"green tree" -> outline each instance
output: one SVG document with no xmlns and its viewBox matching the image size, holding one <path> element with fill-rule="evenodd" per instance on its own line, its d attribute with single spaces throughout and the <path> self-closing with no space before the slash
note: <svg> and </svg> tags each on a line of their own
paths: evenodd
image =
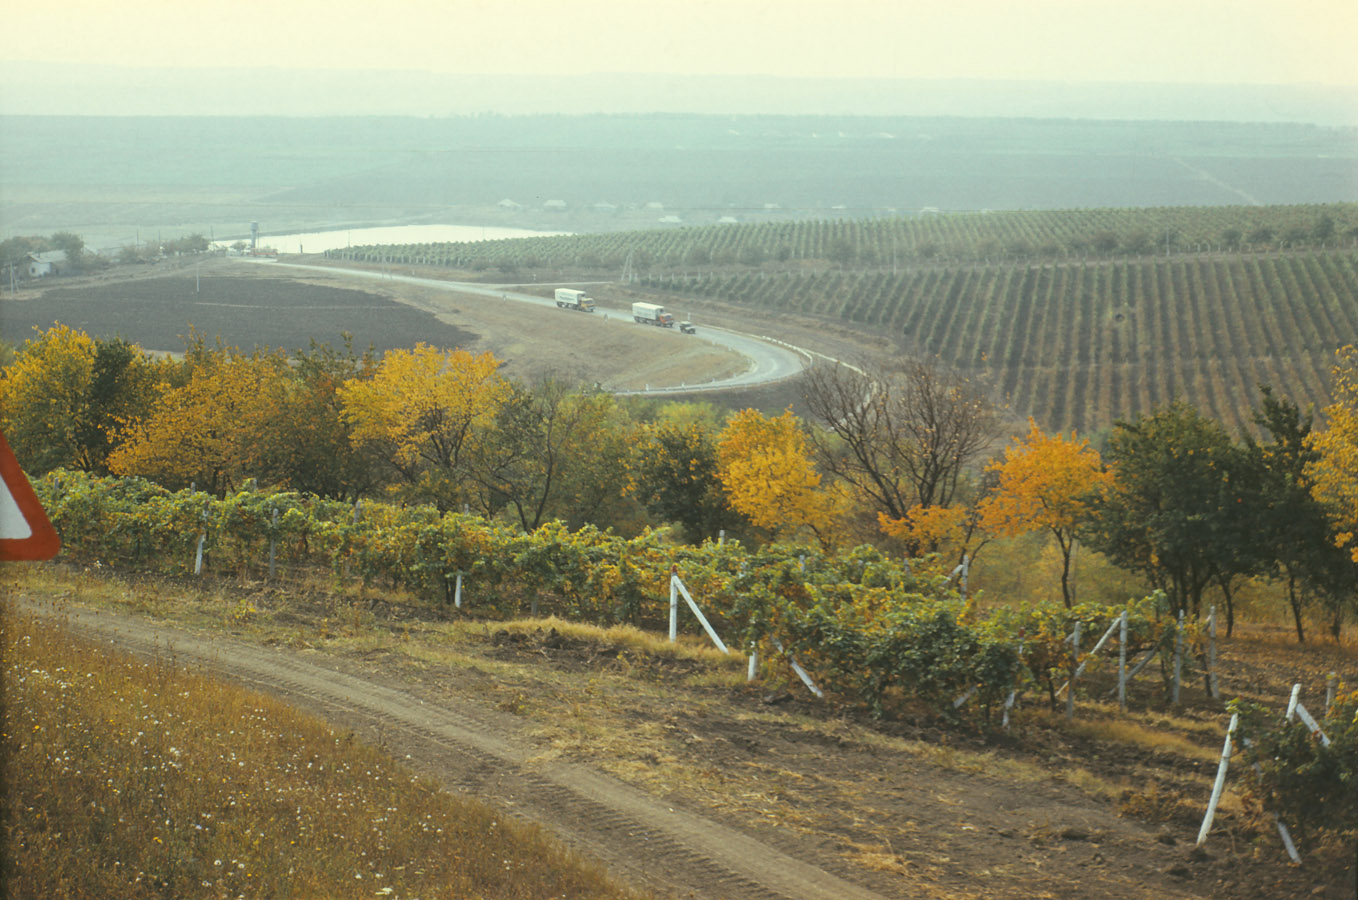
<svg viewBox="0 0 1358 900">
<path fill-rule="evenodd" d="M 50 243 L 57 249 L 64 252 L 68 263 L 75 268 L 81 268 L 84 254 L 84 241 L 80 236 L 70 232 L 56 232 L 49 239 Z"/>
<path fill-rule="evenodd" d="M 465 478 L 479 487 L 477 502 L 489 516 L 507 509 L 525 531 L 533 531 L 551 519 L 560 519 L 572 527 L 598 522 L 607 510 L 616 508 L 624 496 L 627 476 L 625 464 L 630 428 L 627 418 L 612 396 L 598 391 L 578 391 L 555 379 L 545 379 L 532 386 L 514 383 L 495 413 L 492 424 L 476 437 L 466 456 Z"/>
<path fill-rule="evenodd" d="M 1094 497 L 1084 530 L 1085 540 L 1120 567 L 1140 572 L 1170 598 L 1173 610 L 1198 614 L 1204 589 L 1214 580 L 1222 563 L 1222 537 L 1235 533 L 1230 517 L 1242 515 L 1243 498 L 1232 496 L 1231 480 L 1240 458 L 1223 427 L 1185 402 L 1178 400 L 1132 422 L 1118 421 L 1114 426 L 1104 458 L 1112 473 L 1112 483 Z"/>
<path fill-rule="evenodd" d="M 1302 610 L 1306 600 L 1314 598 L 1324 603 L 1331 613 L 1331 632 L 1338 638 L 1344 607 L 1353 601 L 1348 587 L 1353 577 L 1352 562 L 1337 544 L 1333 524 L 1315 495 L 1309 471 L 1320 457 L 1310 440 L 1313 423 L 1312 410 L 1302 411 L 1295 402 L 1274 397 L 1270 387 L 1262 386 L 1261 406 L 1253 421 L 1267 432 L 1269 440 L 1261 444 L 1248 437 L 1245 444 L 1258 474 L 1260 488 L 1251 518 L 1238 537 L 1237 548 L 1253 555 L 1261 570 L 1281 576 L 1286 585 L 1286 595 L 1299 642 L 1305 642 Z"/>
<path fill-rule="evenodd" d="M 284 372 L 284 386 L 277 396 L 278 410 L 259 432 L 257 451 L 261 479 L 295 490 L 341 500 L 351 500 L 373 491 L 378 461 L 360 444 L 353 442 L 353 425 L 344 418 L 340 390 L 348 382 L 370 378 L 377 365 L 372 350 L 360 356 L 353 352 L 351 335 L 345 334 L 342 350 L 313 341 L 308 350 L 294 352 L 291 364 Z"/>
<path fill-rule="evenodd" d="M 683 529 L 686 540 L 695 544 L 706 538 L 716 538 L 722 529 L 733 528 L 741 518 L 728 506 L 719 475 L 715 436 L 710 429 L 696 422 L 686 424 L 670 422 L 646 426 L 640 431 L 629 460 L 629 489 L 645 506 L 651 514 L 662 521 L 678 523 Z"/>
</svg>

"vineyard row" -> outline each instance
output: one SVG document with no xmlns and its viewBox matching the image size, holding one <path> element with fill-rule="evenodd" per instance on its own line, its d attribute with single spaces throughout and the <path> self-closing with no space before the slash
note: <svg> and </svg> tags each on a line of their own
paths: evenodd
<svg viewBox="0 0 1358 900">
<path fill-rule="evenodd" d="M 1259 256 L 1239 255 L 1032 266 L 933 267 L 900 273 L 860 274 L 836 271 L 780 276 L 740 273 L 708 278 L 654 277 L 643 284 L 652 290 L 687 298 L 701 297 L 773 311 L 841 319 L 893 334 L 919 351 L 990 380 L 1013 409 L 1033 416 L 1048 429 L 1092 431 L 1151 410 L 1178 396 L 1189 397 L 1209 415 L 1235 430 L 1248 427 L 1261 383 L 1301 403 L 1329 403 L 1327 383 L 1335 349 L 1358 340 L 1358 255 L 1350 251 Z"/>
<path fill-rule="evenodd" d="M 987 717 L 1024 685 L 1039 687 L 1052 698 L 1077 665 L 1068 636 L 1078 621 L 1089 634 L 1103 632 L 1128 611 L 1128 653 L 1167 648 L 1178 632 L 1161 596 L 1118 606 L 1001 608 L 984 615 L 958 597 L 945 577 L 914 572 L 911 564 L 865 546 L 834 556 L 791 545 L 752 550 L 735 541 L 673 547 L 652 531 L 630 540 L 589 527 L 572 532 L 556 521 L 528 534 L 475 516 L 377 504 L 357 508 L 290 493 L 241 492 L 220 500 L 195 491 L 172 492 L 140 479 L 97 478 L 81 472 L 58 471 L 35 485 L 69 556 L 119 567 L 187 571 L 206 549 L 210 568 L 260 574 L 271 559 L 288 566 L 327 564 L 334 573 L 409 592 L 434 604 L 451 605 L 456 584 L 466 582 L 461 605 L 479 615 L 506 616 L 528 611 L 603 624 L 628 623 L 659 630 L 665 626 L 671 573 L 677 571 L 728 643 L 776 660 L 792 653 L 819 684 L 880 713 L 900 702 L 924 702 L 953 716 L 955 697 L 972 697 L 967 714 Z M 1202 645 L 1199 628 L 1188 628 L 1189 644 Z"/>
<path fill-rule="evenodd" d="M 889 268 L 922 260 L 980 262 L 1083 259 L 1225 251 L 1352 247 L 1358 240 L 1358 203 L 1251 207 L 1180 207 L 932 214 L 909 218 L 808 220 L 782 223 L 725 224 L 616 233 L 602 233 L 482 242 L 364 246 L 331 251 L 327 255 L 352 261 L 437 266 L 477 270 L 497 268 L 507 273 L 544 270 L 543 275 L 568 270 L 631 269 L 642 274 L 685 267 L 782 264 L 788 267 L 811 264 Z"/>
</svg>

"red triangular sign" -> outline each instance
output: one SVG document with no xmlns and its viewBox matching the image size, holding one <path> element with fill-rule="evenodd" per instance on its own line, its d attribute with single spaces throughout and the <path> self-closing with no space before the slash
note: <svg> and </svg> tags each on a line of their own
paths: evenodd
<svg viewBox="0 0 1358 900">
<path fill-rule="evenodd" d="M 0 433 L 0 560 L 44 560 L 54 557 L 60 548 L 60 540 L 2 433 Z"/>
</svg>

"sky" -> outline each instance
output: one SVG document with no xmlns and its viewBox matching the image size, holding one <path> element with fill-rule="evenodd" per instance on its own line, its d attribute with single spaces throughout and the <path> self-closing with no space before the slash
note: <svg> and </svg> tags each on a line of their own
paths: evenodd
<svg viewBox="0 0 1358 900">
<path fill-rule="evenodd" d="M 843 78 L 953 78 L 1135 83 L 1358 85 L 1358 0 L 798 0 L 385 0 L 241 0 L 208 4 L 169 0 L 67 0 L 59 4 L 4 0 L 6 39 L 0 60 L 156 67 L 215 67 L 410 70 L 458 74 L 648 73 Z"/>
</svg>

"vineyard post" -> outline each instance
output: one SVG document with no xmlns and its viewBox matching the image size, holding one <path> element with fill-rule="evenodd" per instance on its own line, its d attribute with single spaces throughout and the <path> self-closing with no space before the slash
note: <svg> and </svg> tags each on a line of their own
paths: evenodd
<svg viewBox="0 0 1358 900">
<path fill-rule="evenodd" d="M 716 646 L 724 653 L 729 654 L 730 650 L 724 643 L 707 619 L 676 572 L 672 572 L 671 580 L 672 592 L 672 598 L 675 592 L 681 593 L 692 611 Z M 672 623 L 677 622 L 677 601 L 672 606 Z M 672 641 L 676 639 L 676 630 L 672 629 Z"/>
<path fill-rule="evenodd" d="M 756 645 L 751 641 L 748 658 L 747 667 L 747 682 L 753 682 L 757 676 L 758 660 L 758 654 Z"/>
<path fill-rule="evenodd" d="M 1178 616 L 1176 630 L 1173 666 L 1172 704 L 1176 706 L 1180 704 L 1180 696 L 1182 665 L 1183 635 L 1184 611 L 1180 610 Z"/>
<path fill-rule="evenodd" d="M 1118 698 L 1120 711 L 1126 712 L 1127 656 L 1128 622 L 1128 611 L 1124 609 L 1120 617 L 1118 685 Z"/>
<path fill-rule="evenodd" d="M 1300 702 L 1301 683 L 1295 683 L 1292 690 L 1285 718 L 1286 722 L 1291 722 L 1294 716 L 1300 720 L 1324 746 L 1328 747 L 1331 741 L 1317 722 Z"/>
<path fill-rule="evenodd" d="M 1327 684 L 1325 710 L 1325 715 L 1328 716 L 1332 708 L 1336 694 L 1336 687 L 1337 673 L 1332 671 L 1327 678 Z"/>
<path fill-rule="evenodd" d="M 670 588 L 669 641 L 674 644 L 677 640 L 678 597 L 677 576 L 677 566 L 672 566 L 671 571 Z"/>
<path fill-rule="evenodd" d="M 1227 730 L 1215 780 L 1203 821 L 1195 845 L 1201 847 L 1205 842 L 1211 827 L 1223 790 L 1232 748 L 1232 738 L 1238 723 L 1239 713 L 1233 713 Z"/>
<path fill-rule="evenodd" d="M 205 502 L 203 509 L 202 520 L 202 524 L 197 545 L 194 569 L 194 575 L 197 576 L 201 575 L 207 527 L 208 512 L 209 504 Z"/>
<path fill-rule="evenodd" d="M 271 528 L 269 558 L 268 569 L 268 577 L 270 581 L 274 581 L 276 570 L 276 560 L 277 528 L 279 513 L 276 506 L 272 509 L 271 520 Z"/>
<path fill-rule="evenodd" d="M 807 688 L 818 698 L 823 699 L 824 695 L 823 691 L 816 685 L 809 675 L 798 662 L 794 656 L 787 654 L 781 642 L 775 638 L 774 641 L 775 646 L 778 651 L 787 655 L 789 662 L 794 671 Z"/>
<path fill-rule="evenodd" d="M 1273 813 L 1276 827 L 1286 851 L 1293 863 L 1300 865 L 1302 861 L 1288 830 L 1277 813 Z M 1254 770 L 1262 776 L 1262 765 L 1256 760 L 1253 765 Z M 1248 737 L 1242 736 L 1242 743 L 1247 749 L 1252 745 Z"/>
<path fill-rule="evenodd" d="M 1071 675 L 1068 685 L 1065 716 L 1068 721 L 1073 720 L 1075 691 L 1076 667 L 1079 657 L 1079 652 L 1082 623 L 1077 620 L 1074 625 L 1074 631 L 1072 637 L 1073 650 Z"/>
<path fill-rule="evenodd" d="M 456 573 L 454 597 L 455 608 L 460 609 L 462 605 L 463 573 L 460 571 Z"/>
</svg>

